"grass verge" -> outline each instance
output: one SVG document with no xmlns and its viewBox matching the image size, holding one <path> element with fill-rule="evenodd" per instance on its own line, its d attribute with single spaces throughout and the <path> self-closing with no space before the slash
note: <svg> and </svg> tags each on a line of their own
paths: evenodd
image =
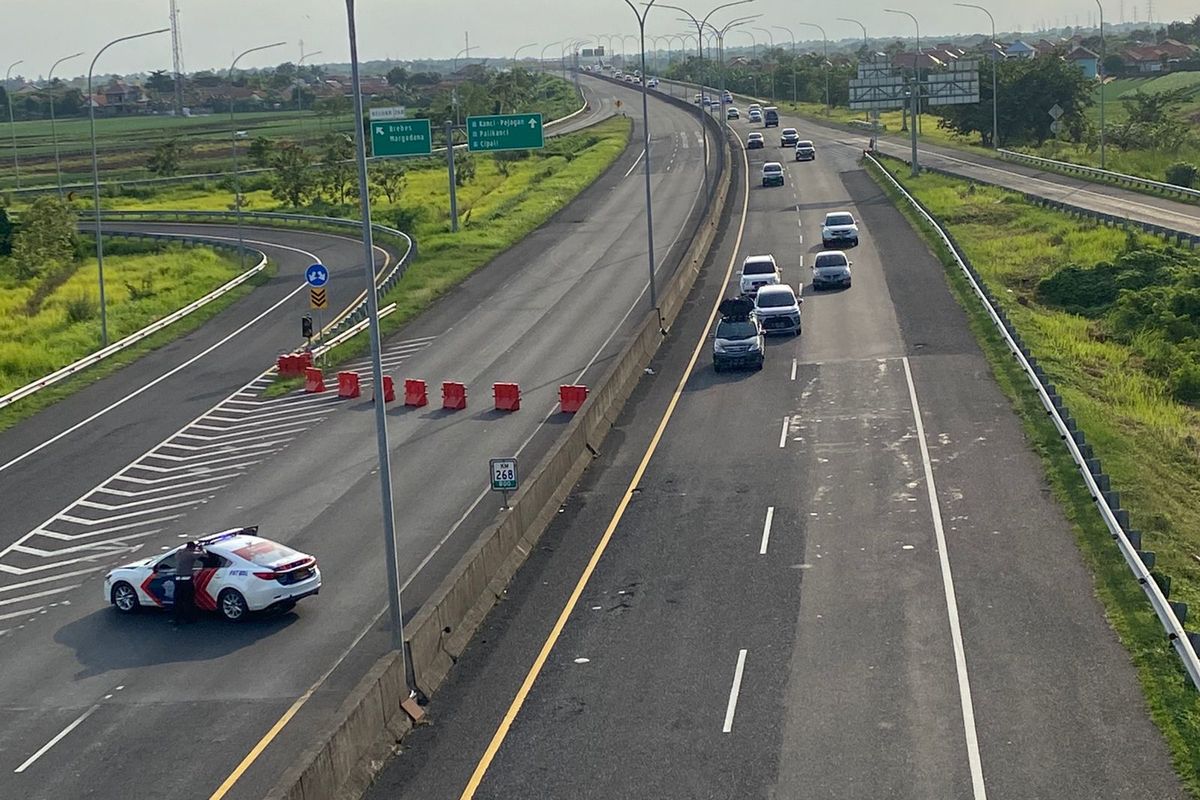
<svg viewBox="0 0 1200 800">
<path fill-rule="evenodd" d="M 174 324 L 138 343 L 106 359 L 81 373 L 40 391 L 0 411 L 0 431 L 5 430 L 66 397 L 134 362 L 143 356 L 192 332 L 235 302 L 249 294 L 254 288 L 265 285 L 275 274 L 275 265 L 269 262 L 265 269 L 235 289 L 216 299 Z"/>
<path fill-rule="evenodd" d="M 967 183 L 929 174 L 912 181 L 899 166 L 893 173 L 954 234 L 1036 356 L 1053 379 L 1106 467 L 1139 528 L 1169 522 L 1172 532 L 1148 530 L 1147 539 L 1160 556 L 1160 565 L 1177 579 L 1173 600 L 1196 594 L 1195 561 L 1171 550 L 1188 549 L 1195 537 L 1196 510 L 1177 502 L 1197 495 L 1196 469 L 1184 469 L 1173 441 L 1151 423 L 1155 411 L 1166 412 L 1161 393 L 1144 394 L 1146 377 L 1134 375 L 1135 362 L 1128 359 L 1111 371 L 1096 371 L 1094 343 L 1088 340 L 1088 328 L 1067 319 L 1071 314 L 1032 307 L 1017 301 L 1020 276 L 1038 267 L 1038 261 L 1022 269 L 1000 257 L 1013 239 L 1027 238 L 1014 246 L 1031 246 L 1035 238 L 1075 234 L 1075 261 L 1092 247 L 1104 247 L 1099 234 L 1113 234 L 1110 230 L 1092 229 L 1094 241 L 1087 242 L 1088 226 L 1054 212 L 1038 209 L 1000 191 L 987 193 L 1005 205 L 1017 206 L 1019 225 L 1036 225 L 1035 230 L 1023 230 L 992 218 L 973 219 L 973 209 L 961 207 L 956 214 L 942 207 L 951 194 L 969 192 Z M 1200 796 L 1200 702 L 1151 608 L 1107 532 L 1078 471 L 1022 371 L 953 260 L 923 221 L 871 166 L 869 170 L 942 261 L 952 291 L 962 305 L 996 379 L 1022 421 L 1028 440 L 1043 461 L 1047 478 L 1073 527 L 1079 549 L 1094 575 L 1094 589 L 1107 610 L 1108 620 L 1130 653 L 1143 687 L 1149 711 L 1168 743 L 1176 771 L 1193 796 Z M 1195 434 L 1198 422 L 1193 412 L 1177 409 L 1166 415 Z M 1126 402 L 1114 401 L 1113 394 L 1131 386 L 1143 388 Z M 1054 247 L 1043 242 L 1047 254 L 1054 258 Z"/>
</svg>

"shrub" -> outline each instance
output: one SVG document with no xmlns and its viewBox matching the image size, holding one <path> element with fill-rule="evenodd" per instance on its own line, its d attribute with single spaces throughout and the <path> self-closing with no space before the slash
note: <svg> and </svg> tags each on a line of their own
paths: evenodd
<svg viewBox="0 0 1200 800">
<path fill-rule="evenodd" d="M 415 228 L 425 218 L 425 208 L 421 206 L 414 207 L 399 207 L 393 212 L 392 221 L 393 227 L 403 232 L 411 234 Z"/>
<path fill-rule="evenodd" d="M 1172 397 L 1179 402 L 1194 405 L 1200 404 L 1200 365 L 1190 364 L 1178 369 L 1172 373 L 1169 382 L 1169 386 Z"/>
<path fill-rule="evenodd" d="M 1166 182 L 1186 188 L 1193 188 L 1200 173 L 1200 168 L 1193 164 L 1181 161 L 1173 164 L 1166 169 Z"/>
<path fill-rule="evenodd" d="M 99 311 L 98 306 L 89 295 L 82 294 L 68 300 L 65 307 L 67 322 L 74 324 L 88 321 L 95 318 Z"/>
</svg>

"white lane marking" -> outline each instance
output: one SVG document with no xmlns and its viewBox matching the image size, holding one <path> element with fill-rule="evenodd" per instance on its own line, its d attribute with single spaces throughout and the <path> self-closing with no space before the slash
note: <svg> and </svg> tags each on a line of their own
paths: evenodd
<svg viewBox="0 0 1200 800">
<path fill-rule="evenodd" d="M 627 178 L 631 175 L 641 161 L 645 155 L 646 151 L 644 148 L 639 154 L 637 158 L 633 164 L 623 177 Z"/>
<path fill-rule="evenodd" d="M 774 512 L 774 506 L 769 506 L 767 510 L 761 541 L 759 554 L 764 556 L 767 552 Z"/>
<path fill-rule="evenodd" d="M 307 284 L 302 284 L 260 314 L 211 346 L 127 395 L 72 426 L 0 466 L 2 472 L 80 429 L 180 372 L 238 336 L 246 330 L 268 316 L 307 288 Z"/>
<path fill-rule="evenodd" d="M 77 589 L 81 584 L 74 584 L 66 586 L 3 600 L 0 600 L 0 606 L 9 605 L 17 603 L 30 601 Z"/>
<path fill-rule="evenodd" d="M 976 728 L 957 604 L 940 509 L 921 415 L 908 357 L 902 357 L 922 460 L 929 504 L 934 526 L 949 621 L 964 724 L 969 766 L 972 780 L 973 796 L 976 800 L 986 800 L 986 791 L 984 783 Z"/>
<path fill-rule="evenodd" d="M 790 418 L 785 416 L 783 420 L 779 443 L 780 449 L 785 447 Z"/>
<path fill-rule="evenodd" d="M 723 728 L 723 733 L 730 733 L 731 731 L 739 695 L 747 653 L 747 649 L 740 649 L 726 711 Z"/>
<path fill-rule="evenodd" d="M 27 616 L 33 615 L 37 614 L 43 610 L 46 606 L 38 606 L 28 609 L 24 609 L 20 611 L 0 614 L 0 620 L 4 620 Z"/>
<path fill-rule="evenodd" d="M 15 769 L 13 773 L 22 773 L 83 722 L 96 712 L 101 707 L 103 700 L 95 704 L 72 722 L 23 763 Z M 112 693 L 108 693 L 104 699 L 112 698 Z M 119 686 L 113 691 L 119 691 L 125 687 Z"/>
<path fill-rule="evenodd" d="M 107 568 L 102 566 L 73 571 L 59 575 L 27 581 L 0 587 L 0 592 L 14 591 L 18 589 L 27 588 L 31 586 L 54 582 L 105 569 Z"/>
<path fill-rule="evenodd" d="M 796 358 L 793 358 L 791 368 L 790 380 L 794 381 L 796 380 L 798 364 Z"/>
</svg>

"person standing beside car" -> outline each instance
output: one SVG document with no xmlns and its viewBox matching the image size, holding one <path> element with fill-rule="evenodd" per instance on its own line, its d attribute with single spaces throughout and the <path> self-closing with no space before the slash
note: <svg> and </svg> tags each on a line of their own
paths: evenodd
<svg viewBox="0 0 1200 800">
<path fill-rule="evenodd" d="M 195 612 L 193 577 L 193 572 L 196 562 L 204 552 L 197 542 L 189 541 L 177 556 L 174 583 L 174 617 L 175 625 L 194 622 Z"/>
</svg>

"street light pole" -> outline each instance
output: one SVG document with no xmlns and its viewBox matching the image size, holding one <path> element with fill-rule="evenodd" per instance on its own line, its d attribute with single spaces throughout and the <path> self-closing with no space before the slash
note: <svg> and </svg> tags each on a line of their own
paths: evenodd
<svg viewBox="0 0 1200 800">
<path fill-rule="evenodd" d="M 58 65 L 66 61 L 83 55 L 83 51 L 61 58 L 55 62 L 50 69 L 47 79 L 47 84 L 50 90 L 49 94 L 51 129 L 56 169 L 56 180 L 60 199 L 63 198 L 62 178 L 59 147 L 57 142 L 53 87 L 53 74 Z"/>
<path fill-rule="evenodd" d="M 987 15 L 991 24 L 991 40 L 990 55 L 992 63 L 992 74 L 993 116 L 992 135 L 993 149 L 998 149 L 999 145 L 998 132 L 998 106 L 997 77 L 998 65 L 997 58 L 995 22 L 992 14 L 984 6 L 969 3 L 955 2 L 956 6 L 975 9 L 981 11 Z"/>
<path fill-rule="evenodd" d="M 408 688 L 408 660 L 405 652 L 401 592 L 399 580 L 390 458 L 383 391 L 383 379 L 381 359 L 381 343 L 368 179 L 362 118 L 363 108 L 358 62 L 354 0 L 346 0 L 347 18 L 349 31 L 350 65 L 354 97 L 355 119 L 354 132 L 359 190 L 369 327 L 372 353 L 372 373 L 375 396 L 374 408 L 379 468 L 380 492 L 384 530 L 389 610 L 392 648 L 400 652 L 405 676 L 405 683 Z"/>
<path fill-rule="evenodd" d="M 861 28 L 863 37 L 863 58 L 870 58 L 870 49 L 867 29 L 865 24 L 859 20 L 852 18 L 846 18 L 838 17 L 838 21 L 850 22 L 856 24 Z M 865 111 L 866 119 L 871 120 L 871 110 Z"/>
<path fill-rule="evenodd" d="M 819 24 L 804 22 L 800 22 L 799 25 L 815 28 L 819 30 L 822 36 L 823 44 L 823 70 L 825 74 L 825 88 L 827 112 L 831 109 L 831 104 L 829 78 L 829 71 L 830 65 L 828 57 L 828 39 L 824 28 Z"/>
<path fill-rule="evenodd" d="M 105 290 L 103 267 L 103 250 L 99 187 L 97 149 L 95 127 L 95 105 L 92 92 L 92 81 L 95 65 L 102 54 L 110 47 L 119 43 L 152 35 L 170 32 L 170 27 L 137 34 L 121 37 L 110 42 L 100 49 L 93 59 L 89 68 L 87 83 L 87 100 L 89 111 L 93 179 L 93 188 L 97 259 L 98 263 L 99 299 L 101 318 L 102 347 L 106 347 L 108 343 Z"/>
<path fill-rule="evenodd" d="M 696 25 L 699 56 L 703 61 L 704 26 L 710 17 L 718 11 L 730 7 L 752 2 L 754 0 L 734 0 L 716 6 L 700 21 L 686 9 L 675 5 L 658 4 L 659 8 L 667 8 L 683 13 Z M 701 102 L 697 104 L 698 119 L 700 123 L 704 149 L 704 179 L 706 196 L 710 196 L 710 181 L 708 169 L 709 149 L 707 130 L 704 121 L 704 113 L 703 100 L 704 88 L 703 73 L 701 73 L 700 87 L 701 91 Z M 724 117 L 724 101 L 722 92 L 722 101 L 720 105 Z"/>
<path fill-rule="evenodd" d="M 920 32 L 919 23 L 915 16 L 906 11 L 891 9 L 884 9 L 888 13 L 894 13 L 909 17 L 916 27 L 916 51 L 914 59 L 914 78 L 911 94 L 911 112 L 912 116 L 910 133 L 911 141 L 911 177 L 918 177 L 920 173 L 918 160 L 917 133 L 918 120 L 920 112 L 920 82 L 919 61 L 921 53 L 920 42 Z"/>
<path fill-rule="evenodd" d="M 1105 87 L 1104 62 L 1106 55 L 1106 42 L 1104 34 L 1104 12 L 1101 0 L 1095 0 L 1100 11 L 1099 22 L 1101 55 L 1097 70 L 1100 82 L 1100 169 L 1106 169 L 1106 146 L 1105 123 Z"/>
<path fill-rule="evenodd" d="M 244 270 L 245 254 L 242 214 L 242 198 L 240 192 L 240 176 L 238 167 L 237 132 L 234 120 L 233 72 L 239 60 L 246 55 L 262 50 L 283 46 L 287 42 L 277 42 L 270 44 L 251 48 L 242 52 L 234 59 L 229 71 L 230 92 L 229 105 L 229 118 L 231 129 L 231 140 L 235 196 L 234 200 L 238 233 L 239 255 L 239 263 Z"/>
<path fill-rule="evenodd" d="M 300 60 L 297 63 L 297 68 L 299 73 L 299 68 L 303 63 L 306 58 L 321 54 L 323 51 L 319 50 L 308 53 L 304 53 L 302 48 Z M 302 108 L 301 103 L 302 93 L 301 89 L 297 86 L 297 110 L 301 112 Z"/>
<path fill-rule="evenodd" d="M 755 26 L 754 29 L 766 34 L 770 43 L 770 49 L 768 52 L 773 54 L 775 47 L 773 37 L 773 35 L 770 30 L 764 27 Z M 775 69 L 773 61 L 770 72 L 770 82 L 771 84 L 770 99 L 774 103 L 774 79 Z"/>
<path fill-rule="evenodd" d="M 791 43 L 792 57 L 792 89 L 791 98 L 794 103 L 796 100 L 796 82 L 797 78 L 796 67 L 796 50 L 797 46 L 795 36 L 791 29 L 785 26 L 775 25 L 774 29 L 788 32 Z"/>
<path fill-rule="evenodd" d="M 624 0 L 633 12 L 638 20 L 641 70 L 641 86 L 643 121 L 644 168 L 647 236 L 650 298 L 651 309 L 657 314 L 659 329 L 664 332 L 658 304 L 655 271 L 655 257 L 653 231 L 651 182 L 651 156 L 647 92 L 648 94 L 646 67 L 645 44 L 645 25 L 646 19 L 656 0 L 651 0 L 640 13 L 631 0 Z"/>
<path fill-rule="evenodd" d="M 10 131 L 11 135 L 14 169 L 16 177 L 16 187 L 19 189 L 21 185 L 20 183 L 19 162 L 16 143 L 15 128 L 15 120 L 12 101 L 12 93 L 9 86 L 11 72 L 14 67 L 24 63 L 22 59 L 12 63 L 7 69 L 4 84 L 10 121 Z"/>
<path fill-rule="evenodd" d="M 546 55 L 547 50 L 554 46 L 558 46 L 562 44 L 561 40 L 550 43 L 541 49 L 539 60 L 539 66 L 544 71 Z"/>
<path fill-rule="evenodd" d="M 512 65 L 512 69 L 515 70 L 517 63 L 517 59 L 520 52 L 525 49 L 536 47 L 538 43 L 531 43 L 520 46 L 514 52 Z"/>
<path fill-rule="evenodd" d="M 460 107 L 457 88 L 457 82 L 452 87 L 452 103 L 454 107 L 456 125 L 461 123 Z M 469 53 L 471 49 L 475 49 L 475 47 L 469 45 L 458 52 L 453 59 L 453 75 L 457 75 L 457 65 L 459 57 L 464 55 L 469 58 Z"/>
</svg>

